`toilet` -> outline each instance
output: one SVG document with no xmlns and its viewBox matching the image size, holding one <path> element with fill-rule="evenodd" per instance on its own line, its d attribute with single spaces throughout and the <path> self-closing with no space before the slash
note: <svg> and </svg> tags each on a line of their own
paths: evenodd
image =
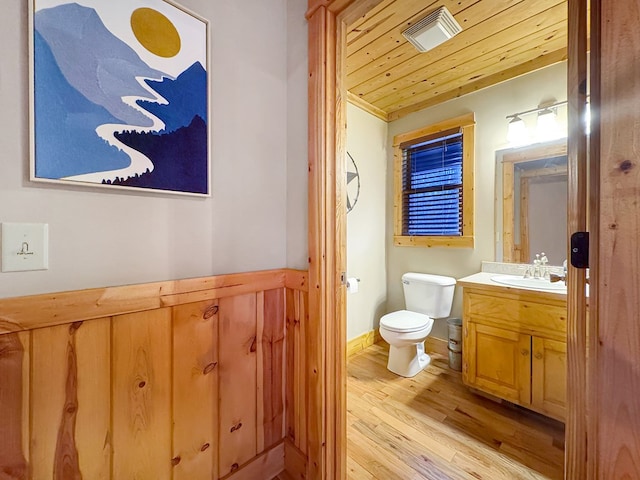
<svg viewBox="0 0 640 480">
<path fill-rule="evenodd" d="M 390 346 L 387 370 L 404 377 L 413 377 L 428 365 L 432 359 L 424 351 L 424 342 L 431 331 L 435 318 L 444 318 L 450 315 L 456 280 L 452 277 L 410 272 L 403 274 L 402 279 L 406 309 L 390 313 L 383 316 L 380 321 L 379 331 L 381 336 Z"/>
</svg>

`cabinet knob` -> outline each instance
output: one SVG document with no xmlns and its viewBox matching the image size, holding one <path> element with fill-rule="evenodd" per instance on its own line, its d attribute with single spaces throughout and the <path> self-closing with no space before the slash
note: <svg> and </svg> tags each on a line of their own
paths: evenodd
<svg viewBox="0 0 640 480">
<path fill-rule="evenodd" d="M 526 349 L 522 349 L 521 352 L 522 355 L 525 356 L 529 355 L 529 351 Z"/>
<path fill-rule="evenodd" d="M 537 352 L 535 355 L 536 360 L 537 359 L 541 359 L 543 358 L 543 354 L 541 352 Z"/>
</svg>

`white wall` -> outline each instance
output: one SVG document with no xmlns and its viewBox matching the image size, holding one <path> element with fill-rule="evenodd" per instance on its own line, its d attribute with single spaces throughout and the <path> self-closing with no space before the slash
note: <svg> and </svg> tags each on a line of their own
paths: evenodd
<svg viewBox="0 0 640 480">
<path fill-rule="evenodd" d="M 287 263 L 287 247 L 298 253 L 306 249 L 306 228 L 298 217 L 288 235 L 287 206 L 306 193 L 287 199 L 288 153 L 306 151 L 306 132 L 297 140 L 288 141 L 287 125 L 306 122 L 306 108 L 288 108 L 288 90 L 298 102 L 306 76 L 302 80 L 298 64 L 288 64 L 287 47 L 299 43 L 306 49 L 306 28 L 287 17 L 287 6 L 296 5 L 301 13 L 303 1 L 269 0 L 181 0 L 183 5 L 210 21 L 211 69 L 211 111 L 212 197 L 207 199 L 148 193 L 106 191 L 102 189 L 33 184 L 28 181 L 29 145 L 28 116 L 28 49 L 27 0 L 3 2 L 3 15 L 0 21 L 0 94 L 3 110 L 0 122 L 0 222 L 41 222 L 50 224 L 50 269 L 42 272 L 0 273 L 0 297 L 235 272 L 284 267 Z M 301 62 L 305 52 L 296 52 L 295 61 Z M 298 233 L 304 228 L 304 239 Z"/>
<path fill-rule="evenodd" d="M 287 0 L 287 134 L 287 267 L 308 270 L 308 149 L 307 145 L 308 131 L 308 102 L 307 98 L 308 70 L 307 22 L 305 18 L 307 4 L 306 0 Z"/>
<path fill-rule="evenodd" d="M 494 218 L 495 152 L 508 146 L 506 141 L 507 127 L 506 115 L 535 108 L 541 103 L 553 98 L 559 101 L 566 100 L 566 64 L 562 63 L 515 79 L 410 115 L 389 124 L 387 180 L 387 256 L 388 312 L 404 307 L 400 276 L 407 271 L 432 273 L 460 278 L 479 271 L 482 260 L 494 260 Z M 474 111 L 476 117 L 475 182 L 475 249 L 406 247 L 393 246 L 393 196 L 392 143 L 395 135 Z M 446 338 L 447 332 L 445 320 L 437 320 L 432 331 L 433 337 Z M 461 288 L 456 288 L 452 316 L 461 316 L 462 310 Z"/>
<path fill-rule="evenodd" d="M 357 166 L 361 185 L 358 199 L 352 210 L 347 215 L 347 277 L 360 278 L 358 293 L 347 293 L 347 340 L 352 339 L 378 327 L 380 318 L 386 311 L 385 207 L 386 177 L 386 160 L 387 123 L 348 103 L 347 110 L 347 151 L 351 154 Z"/>
</svg>

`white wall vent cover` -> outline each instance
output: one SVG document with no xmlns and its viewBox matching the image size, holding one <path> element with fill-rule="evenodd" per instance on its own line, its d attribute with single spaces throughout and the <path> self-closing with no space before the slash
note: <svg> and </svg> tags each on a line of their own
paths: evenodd
<svg viewBox="0 0 640 480">
<path fill-rule="evenodd" d="M 448 10 L 444 7 L 440 7 L 410 27 L 402 33 L 407 40 L 414 45 L 417 50 L 421 52 L 425 52 L 448 40 L 463 30 Z"/>
</svg>

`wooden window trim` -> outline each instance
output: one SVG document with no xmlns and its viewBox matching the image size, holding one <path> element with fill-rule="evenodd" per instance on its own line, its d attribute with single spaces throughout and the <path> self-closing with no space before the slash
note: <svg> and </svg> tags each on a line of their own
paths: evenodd
<svg viewBox="0 0 640 480">
<path fill-rule="evenodd" d="M 394 245 L 399 246 L 434 247 L 474 248 L 474 186 L 475 148 L 475 118 L 474 113 L 470 113 L 395 136 L 393 144 L 394 152 Z M 408 144 L 424 137 L 458 128 L 461 129 L 463 137 L 463 236 L 410 236 L 402 234 L 402 219 L 403 211 L 402 188 L 402 168 L 403 148 Z"/>
</svg>

